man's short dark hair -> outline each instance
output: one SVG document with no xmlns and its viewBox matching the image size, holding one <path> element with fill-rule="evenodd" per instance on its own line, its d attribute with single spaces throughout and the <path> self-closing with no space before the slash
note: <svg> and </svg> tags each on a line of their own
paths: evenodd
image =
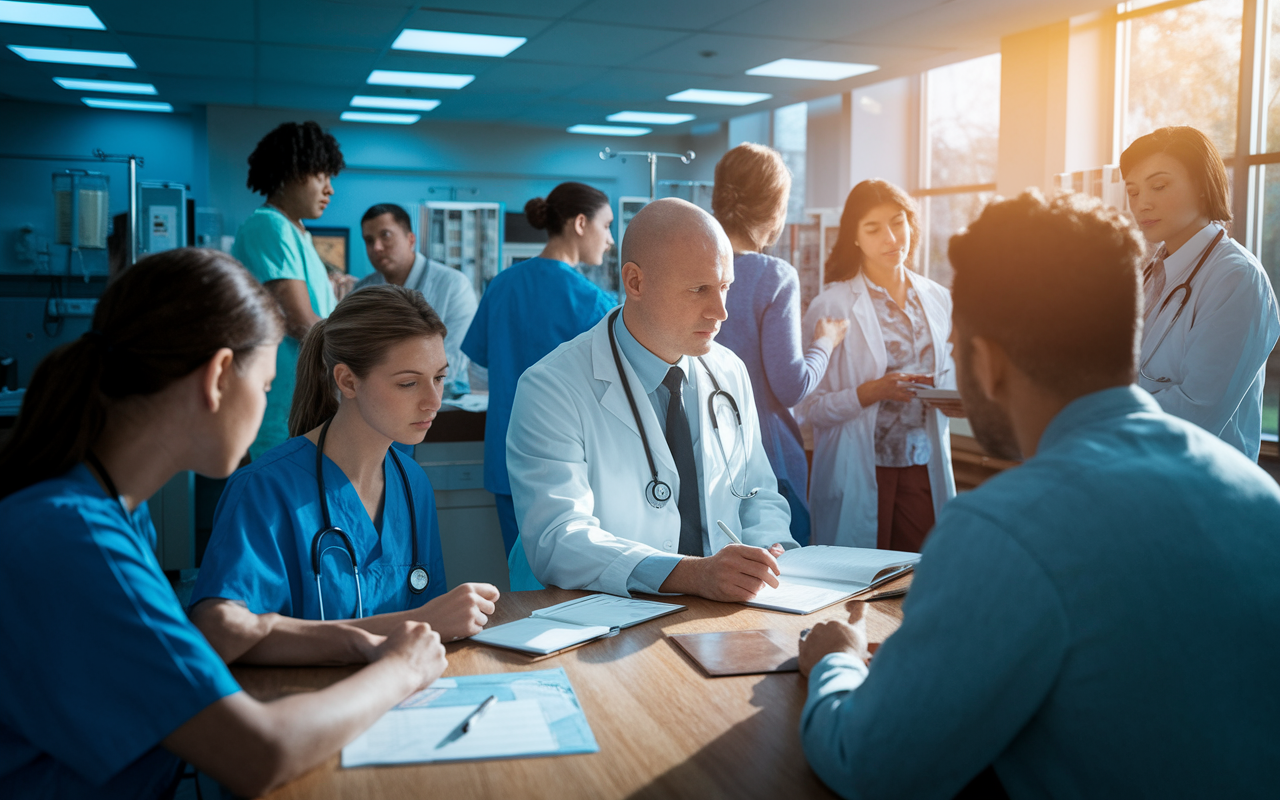
<svg viewBox="0 0 1280 800">
<path fill-rule="evenodd" d="M 1126 215 L 1084 195 L 1062 195 L 1048 202 L 1037 190 L 1029 190 L 1015 199 L 993 201 L 968 228 L 950 239 L 949 255 L 955 274 L 952 290 L 955 320 L 964 326 L 966 335 L 979 335 L 1000 345 L 1018 369 L 1049 391 L 1071 397 L 1134 380 L 1140 316 L 1139 285 L 1144 247 L 1139 233 Z"/>
<path fill-rule="evenodd" d="M 386 214 L 391 214 L 394 221 L 407 233 L 412 233 L 412 223 L 410 217 L 404 208 L 396 204 L 389 203 L 375 204 L 367 210 L 361 219 L 361 225 Z"/>
<path fill-rule="evenodd" d="M 284 185 L 299 179 L 322 173 L 334 178 L 346 165 L 337 140 L 313 121 L 301 123 L 283 123 L 261 139 L 248 159 L 249 167 L 247 187 L 254 192 L 268 197 Z"/>
</svg>

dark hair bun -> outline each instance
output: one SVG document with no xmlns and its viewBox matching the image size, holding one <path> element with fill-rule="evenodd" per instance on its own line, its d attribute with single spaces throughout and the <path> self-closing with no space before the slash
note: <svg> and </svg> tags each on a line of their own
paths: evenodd
<svg viewBox="0 0 1280 800">
<path fill-rule="evenodd" d="M 548 204 L 545 198 L 538 197 L 530 200 L 525 204 L 524 211 L 528 222 L 536 229 L 542 230 L 547 228 L 548 220 Z"/>
</svg>

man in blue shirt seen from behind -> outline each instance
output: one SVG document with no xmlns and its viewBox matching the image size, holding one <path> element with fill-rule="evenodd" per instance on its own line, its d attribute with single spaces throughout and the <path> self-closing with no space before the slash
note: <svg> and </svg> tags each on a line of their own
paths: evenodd
<svg viewBox="0 0 1280 800">
<path fill-rule="evenodd" d="M 954 340 L 960 391 L 976 436 L 990 455 L 1027 460 L 946 506 L 925 548 L 898 631 L 881 647 L 869 671 L 861 603 L 852 605 L 851 623 L 820 623 L 801 644 L 799 664 L 810 680 L 800 729 L 807 758 L 820 777 L 843 797 L 951 798 L 990 764 L 1010 797 L 1276 797 L 1280 782 L 1280 492 L 1274 480 L 1232 447 L 1192 424 L 1167 414 L 1134 383 L 1140 312 L 1141 241 L 1124 216 L 1078 195 L 1047 201 L 1033 192 L 988 206 L 979 219 L 952 240 Z"/>
</svg>

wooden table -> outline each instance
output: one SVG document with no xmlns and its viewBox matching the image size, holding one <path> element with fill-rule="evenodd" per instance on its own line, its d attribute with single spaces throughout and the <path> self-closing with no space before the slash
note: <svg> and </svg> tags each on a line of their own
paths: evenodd
<svg viewBox="0 0 1280 800">
<path fill-rule="evenodd" d="M 449 646 L 448 676 L 565 668 L 601 750 L 597 754 L 340 770 L 337 754 L 310 773 L 272 794 L 270 798 L 556 798 L 758 798 L 834 797 L 807 766 L 797 735 L 807 682 L 796 673 L 709 678 L 666 635 L 672 633 L 772 629 L 794 634 L 823 620 L 848 618 L 843 603 L 803 617 L 688 597 L 658 598 L 686 605 L 688 609 L 623 631 L 620 635 L 537 661 L 518 653 L 464 641 Z M 354 672 L 353 668 L 289 668 L 237 667 L 232 672 L 250 694 L 264 700 L 326 686 Z M 507 594 L 500 600 L 491 625 L 523 618 L 534 610 L 586 594 L 551 589 Z M 868 603 L 868 638 L 880 642 L 901 624 L 900 598 Z"/>
</svg>

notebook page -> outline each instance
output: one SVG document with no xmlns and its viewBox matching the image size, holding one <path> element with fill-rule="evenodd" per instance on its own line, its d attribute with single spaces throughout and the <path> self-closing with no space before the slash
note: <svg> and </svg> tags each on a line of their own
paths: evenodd
<svg viewBox="0 0 1280 800">
<path fill-rule="evenodd" d="M 556 752 L 559 747 L 537 700 L 517 700 L 495 703 L 472 727 L 469 732 L 442 746 L 438 747 L 476 707 L 472 705 L 416 708 L 390 711 L 342 750 L 342 767 L 352 767 L 379 764 L 395 764 L 510 757 Z"/>
<path fill-rule="evenodd" d="M 532 613 L 532 617 L 546 618 L 579 625 L 625 628 L 683 608 L 679 605 L 627 598 L 604 594 L 596 594 L 541 609 Z"/>
<path fill-rule="evenodd" d="M 766 586 L 750 601 L 745 605 L 792 613 L 807 614 L 830 605 L 850 596 L 851 592 L 848 588 L 834 588 L 830 585 L 824 586 L 819 581 L 801 583 L 800 579 L 796 581 L 780 580 L 778 588 Z"/>
<path fill-rule="evenodd" d="M 920 557 L 918 553 L 861 548 L 834 546 L 810 546 L 787 551 L 778 560 L 782 577 L 821 579 L 849 584 L 854 589 L 864 588 L 874 582 L 877 575 L 888 568 L 917 563 Z"/>
<path fill-rule="evenodd" d="M 488 628 L 473 636 L 472 640 L 492 645 L 538 654 L 547 654 L 607 635 L 611 632 L 611 628 L 604 626 L 585 626 L 544 618 L 530 617 L 520 620 Z"/>
</svg>

